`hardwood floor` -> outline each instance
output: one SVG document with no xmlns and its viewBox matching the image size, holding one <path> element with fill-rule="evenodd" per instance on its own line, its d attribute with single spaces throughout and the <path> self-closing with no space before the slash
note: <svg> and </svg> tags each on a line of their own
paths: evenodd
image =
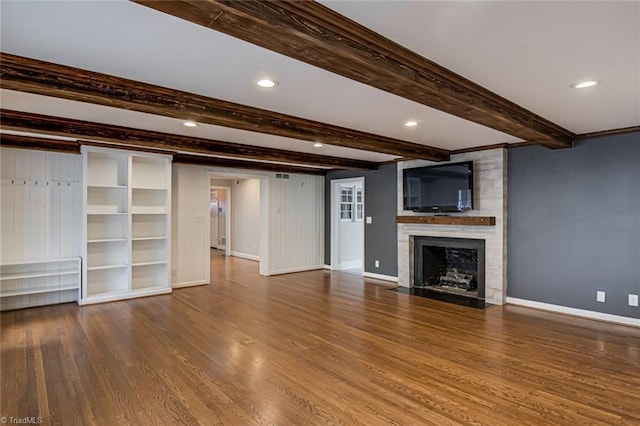
<svg viewBox="0 0 640 426">
<path fill-rule="evenodd" d="M 640 329 L 592 321 L 511 306 L 478 310 L 389 291 L 386 283 L 346 274 L 315 271 L 267 278 L 257 275 L 257 263 L 241 259 L 212 257 L 212 285 L 177 290 L 171 295 L 82 307 L 72 304 L 5 312 L 1 316 L 1 416 L 42 416 L 45 424 L 81 425 L 150 424 L 300 425 L 305 424 L 421 425 L 486 424 L 499 425 L 640 424 Z"/>
</svg>

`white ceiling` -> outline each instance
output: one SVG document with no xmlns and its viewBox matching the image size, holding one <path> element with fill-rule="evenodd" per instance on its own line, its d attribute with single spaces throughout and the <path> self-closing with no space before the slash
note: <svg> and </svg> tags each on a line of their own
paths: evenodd
<svg viewBox="0 0 640 426">
<path fill-rule="evenodd" d="M 516 138 L 350 80 L 225 35 L 129 2 L 1 1 L 1 48 L 4 52 L 92 70 L 409 141 L 450 149 L 521 141 Z M 579 134 L 640 124 L 640 4 L 635 2 L 407 2 L 393 1 L 377 2 L 344 1 L 322 3 L 515 102 Z M 337 147 L 312 148 L 311 143 L 216 126 L 205 125 L 188 130 L 176 119 L 2 90 L 1 107 L 25 111 L 283 149 L 376 161 L 390 160 L 391 156 Z M 581 91 L 569 88 L 570 83 L 586 78 L 602 80 L 604 84 Z M 274 91 L 255 87 L 255 80 L 268 76 L 281 82 Z M 408 118 L 422 121 L 417 128 L 406 128 L 402 125 Z"/>
<path fill-rule="evenodd" d="M 640 125 L 640 1 L 502 1 L 320 1 L 332 9 L 429 59 L 578 134 Z M 589 89 L 577 90 L 570 87 L 573 83 L 586 80 L 602 81 L 601 85 Z"/>
</svg>

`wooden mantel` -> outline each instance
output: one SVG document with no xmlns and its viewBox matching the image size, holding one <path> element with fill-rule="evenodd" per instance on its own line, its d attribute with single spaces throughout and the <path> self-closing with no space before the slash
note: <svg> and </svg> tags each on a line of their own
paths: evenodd
<svg viewBox="0 0 640 426">
<path fill-rule="evenodd" d="M 396 223 L 415 224 L 444 225 L 484 226 L 495 226 L 496 222 L 495 216 L 449 216 L 443 215 L 435 216 L 432 215 L 428 216 L 397 216 Z"/>
</svg>

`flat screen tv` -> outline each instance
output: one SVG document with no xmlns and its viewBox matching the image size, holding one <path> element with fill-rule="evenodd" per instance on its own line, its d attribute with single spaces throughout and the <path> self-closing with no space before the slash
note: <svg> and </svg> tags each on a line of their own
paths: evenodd
<svg viewBox="0 0 640 426">
<path fill-rule="evenodd" d="M 473 161 L 441 165 L 404 169 L 403 174 L 403 186 L 404 210 L 419 212 L 459 212 L 473 209 Z"/>
</svg>

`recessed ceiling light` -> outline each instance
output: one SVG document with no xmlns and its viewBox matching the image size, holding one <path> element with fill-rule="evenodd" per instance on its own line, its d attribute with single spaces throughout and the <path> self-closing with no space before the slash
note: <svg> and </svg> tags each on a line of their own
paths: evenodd
<svg viewBox="0 0 640 426">
<path fill-rule="evenodd" d="M 314 147 L 318 148 L 323 147 L 323 144 L 318 142 L 316 143 L 314 143 L 313 146 Z"/>
<path fill-rule="evenodd" d="M 196 127 L 199 125 L 195 122 L 190 120 L 182 122 L 184 123 L 182 124 L 187 127 Z"/>
<path fill-rule="evenodd" d="M 264 88 L 272 88 L 277 86 L 278 84 L 278 82 L 273 80 L 267 79 L 263 79 L 259 81 L 258 80 L 257 85 Z"/>
<path fill-rule="evenodd" d="M 404 123 L 405 128 L 406 127 L 414 127 L 418 125 L 418 122 L 413 120 L 410 120 Z"/>
<path fill-rule="evenodd" d="M 576 83 L 571 85 L 571 87 L 578 89 L 580 89 L 592 87 L 598 84 L 600 82 L 592 80 L 591 80 L 589 81 L 584 81 Z"/>
</svg>

